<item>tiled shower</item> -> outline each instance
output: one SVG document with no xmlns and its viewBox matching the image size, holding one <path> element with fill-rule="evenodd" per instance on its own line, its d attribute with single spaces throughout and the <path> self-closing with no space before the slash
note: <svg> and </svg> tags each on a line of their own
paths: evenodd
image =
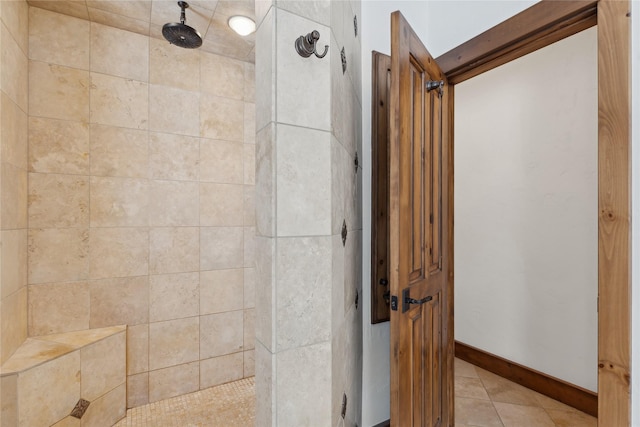
<svg viewBox="0 0 640 427">
<path fill-rule="evenodd" d="M 255 7 L 259 35 L 244 39 L 220 37 L 231 14 L 254 15 L 254 0 L 192 0 L 187 22 L 202 31 L 205 41 L 201 49 L 188 50 L 169 45 L 159 34 L 163 22 L 176 22 L 180 11 L 173 0 L 134 1 L 88 0 L 77 1 L 1 0 L 0 79 L 2 94 L 1 208 L 2 248 L 0 363 L 24 354 L 23 349 L 55 348 L 69 353 L 55 360 L 66 362 L 76 398 L 84 394 L 85 370 L 101 376 L 105 393 L 89 404 L 86 417 L 94 420 L 102 410 L 102 425 L 110 425 L 122 415 L 104 409 L 116 405 L 135 407 L 256 374 L 258 425 L 330 424 L 356 425 L 359 415 L 362 348 L 361 329 L 361 163 L 360 42 L 357 29 L 360 1 L 258 1 Z M 316 28 L 331 51 L 325 59 L 301 59 L 293 49 L 294 39 Z M 2 379 L 1 407 L 19 418 L 28 404 L 16 404 L 16 394 L 29 376 L 23 372 Z M 123 374 L 113 375 L 94 369 L 99 353 Z M 53 369 L 44 365 L 40 377 L 57 385 Z M 113 325 L 126 325 L 126 344 L 116 343 L 125 333 Z M 262 43 L 260 53 L 253 48 L 253 39 Z M 256 95 L 255 72 L 262 82 Z M 120 359 L 114 348 L 127 348 Z M 344 398 L 350 402 L 341 415 Z M 256 194 L 256 183 L 266 186 Z M 111 347 L 109 354 L 95 349 Z M 255 325 L 263 335 L 256 339 Z"/>
<path fill-rule="evenodd" d="M 1 361 L 5 363 L 26 338 L 128 324 L 126 360 L 127 407 L 136 406 L 254 375 L 255 100 L 253 52 L 240 49 L 240 59 L 199 50 L 180 49 L 155 36 L 158 30 L 151 15 L 150 36 L 85 19 L 75 17 L 73 8 L 60 13 L 38 7 L 38 2 L 1 1 L 2 87 L 2 274 Z M 253 2 L 219 2 L 218 12 L 231 15 L 238 6 L 253 14 Z M 123 2 L 91 2 L 96 18 L 112 12 L 98 8 Z M 174 22 L 180 14 L 175 2 L 157 2 L 169 9 Z M 198 15 L 214 13 L 201 1 Z M 150 2 L 128 2 L 135 7 L 152 7 Z"/>
</svg>

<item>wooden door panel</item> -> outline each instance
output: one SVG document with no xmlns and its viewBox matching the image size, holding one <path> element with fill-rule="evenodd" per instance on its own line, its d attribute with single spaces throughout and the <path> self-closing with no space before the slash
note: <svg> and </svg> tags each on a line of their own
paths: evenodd
<svg viewBox="0 0 640 427">
<path fill-rule="evenodd" d="M 449 90 L 442 72 L 400 13 L 392 14 L 391 86 L 390 90 L 389 203 L 389 235 L 391 314 L 391 425 L 399 427 L 437 427 L 453 425 L 453 353 L 451 289 L 448 275 L 449 241 L 442 238 L 449 235 L 448 184 L 449 145 L 448 138 L 449 114 L 445 114 L 449 105 Z"/>
</svg>

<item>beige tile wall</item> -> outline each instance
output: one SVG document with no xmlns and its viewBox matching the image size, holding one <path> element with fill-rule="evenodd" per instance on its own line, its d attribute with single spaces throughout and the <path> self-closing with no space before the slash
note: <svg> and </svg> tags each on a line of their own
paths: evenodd
<svg viewBox="0 0 640 427">
<path fill-rule="evenodd" d="M 135 406 L 254 374 L 254 324 L 255 146 L 254 65 L 197 50 L 180 49 L 161 40 L 32 7 L 29 12 L 29 157 L 25 149 L 20 163 L 7 170 L 7 179 L 24 186 L 25 209 L 5 211 L 13 217 L 12 229 L 22 227 L 22 240 L 16 235 L 13 240 L 29 254 L 23 270 L 28 270 L 29 335 L 39 335 L 128 323 L 127 345 L 128 405 Z M 25 284 L 6 298 L 28 298 Z M 15 91 L 14 105 L 26 104 L 27 95 Z M 25 230 L 27 192 L 29 231 Z M 26 55 L 20 69 L 27 70 Z"/>
<path fill-rule="evenodd" d="M 27 335 L 27 196 L 28 79 L 28 7 L 25 1 L 0 1 L 0 212 L 0 363 L 6 361 L 24 341 Z"/>
</svg>

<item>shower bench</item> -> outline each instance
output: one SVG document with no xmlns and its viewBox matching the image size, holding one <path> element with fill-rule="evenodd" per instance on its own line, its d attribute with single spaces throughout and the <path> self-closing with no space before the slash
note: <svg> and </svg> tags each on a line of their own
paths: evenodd
<svg viewBox="0 0 640 427">
<path fill-rule="evenodd" d="M 27 427 L 73 426 L 110 427 L 126 415 L 126 325 L 94 329 L 28 338 L 0 368 L 0 401 L 1 405 L 0 424 L 7 427 Z"/>
</svg>

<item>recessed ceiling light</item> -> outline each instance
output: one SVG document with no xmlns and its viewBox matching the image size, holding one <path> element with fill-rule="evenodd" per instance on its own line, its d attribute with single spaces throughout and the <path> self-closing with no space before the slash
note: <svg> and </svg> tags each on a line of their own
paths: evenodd
<svg viewBox="0 0 640 427">
<path fill-rule="evenodd" d="M 254 32 L 256 28 L 255 22 L 251 19 L 245 16 L 231 16 L 228 21 L 228 25 L 237 33 L 242 36 L 248 35 Z"/>
</svg>

